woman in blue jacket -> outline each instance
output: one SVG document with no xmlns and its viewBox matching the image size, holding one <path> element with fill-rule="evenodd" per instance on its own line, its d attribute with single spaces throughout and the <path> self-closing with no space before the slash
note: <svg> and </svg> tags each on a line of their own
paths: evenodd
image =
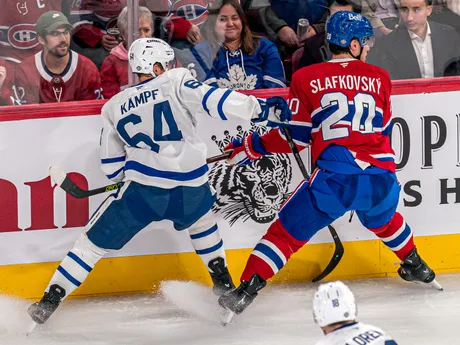
<svg viewBox="0 0 460 345">
<path fill-rule="evenodd" d="M 216 0 L 210 9 L 208 18 L 205 24 L 205 34 L 213 54 L 215 57 L 211 69 L 207 71 L 206 83 L 218 87 L 224 87 L 233 90 L 248 90 L 264 88 L 279 88 L 286 87 L 286 83 L 283 65 L 276 46 L 268 40 L 254 37 L 250 30 L 243 10 L 237 0 Z"/>
</svg>

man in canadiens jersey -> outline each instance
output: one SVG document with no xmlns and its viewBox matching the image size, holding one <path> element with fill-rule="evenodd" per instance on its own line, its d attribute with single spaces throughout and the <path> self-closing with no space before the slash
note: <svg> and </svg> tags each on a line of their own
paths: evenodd
<svg viewBox="0 0 460 345">
<path fill-rule="evenodd" d="M 279 216 L 253 250 L 241 278 L 241 285 L 229 294 L 221 297 L 219 301 L 228 322 L 235 313 L 240 314 L 257 295 L 257 291 L 286 264 L 290 257 L 309 241 L 318 231 L 349 211 L 354 210 L 362 224 L 376 235 L 402 262 L 397 274 L 404 280 L 421 282 L 442 289 L 435 279 L 435 272 L 419 257 L 414 243 L 412 230 L 397 210 L 400 191 L 400 186 L 395 173 L 394 153 L 390 145 L 391 103 L 391 83 L 388 73 L 381 68 L 365 63 L 366 56 L 373 42 L 373 30 L 369 21 L 360 14 L 347 11 L 339 11 L 332 15 L 327 23 L 327 40 L 333 56 L 332 60 L 300 69 L 293 76 L 289 94 L 289 100 L 293 116 L 289 129 L 300 150 L 311 144 L 312 158 L 317 167 L 309 180 L 304 180 L 280 209 Z M 243 139 L 235 140 L 225 149 L 234 149 L 232 160 L 237 163 L 249 158 L 253 160 L 270 153 L 286 153 L 291 151 L 282 130 L 275 129 L 260 137 L 255 133 Z"/>
<path fill-rule="evenodd" d="M 57 11 L 50 11 L 41 15 L 37 21 L 36 28 L 39 42 L 42 46 L 43 50 L 24 60 L 17 68 L 15 89 L 18 101 L 22 104 L 44 103 L 89 100 L 99 99 L 101 95 L 101 85 L 99 73 L 94 63 L 87 58 L 69 49 L 71 25 L 63 14 Z"/>
</svg>

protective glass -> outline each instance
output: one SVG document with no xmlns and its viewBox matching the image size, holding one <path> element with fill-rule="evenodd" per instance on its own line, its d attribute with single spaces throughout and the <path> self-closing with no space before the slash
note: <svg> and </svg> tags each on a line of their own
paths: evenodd
<svg viewBox="0 0 460 345">
<path fill-rule="evenodd" d="M 366 45 L 370 48 L 372 48 L 375 44 L 375 38 L 376 37 L 372 36 L 370 37 L 369 37 L 361 39 L 361 46 L 365 46 Z"/>
</svg>

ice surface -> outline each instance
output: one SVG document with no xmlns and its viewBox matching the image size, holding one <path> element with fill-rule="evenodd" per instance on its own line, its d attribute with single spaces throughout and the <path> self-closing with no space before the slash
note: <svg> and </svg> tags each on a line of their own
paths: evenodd
<svg viewBox="0 0 460 345">
<path fill-rule="evenodd" d="M 305 345 L 312 344 L 323 335 L 313 322 L 311 314 L 311 300 L 316 284 L 276 285 L 264 289 L 250 307 L 225 328 L 220 326 L 217 316 L 217 300 L 209 288 L 194 283 L 176 282 L 165 282 L 162 286 L 163 294 L 70 300 L 63 303 L 47 324 L 39 327 L 28 338 L 23 334 L 30 324 L 26 310 L 29 302 L 0 295 L 0 344 L 17 345 L 60 344 L 65 345 L 102 344 L 145 345 L 150 344 L 173 345 L 197 344 L 204 345 Z M 446 290 L 441 292 L 411 283 L 406 283 L 397 278 L 359 280 L 347 282 L 356 295 L 360 321 L 378 326 L 390 333 L 402 345 L 437 345 L 460 344 L 457 327 L 460 317 L 460 274 L 438 275 L 438 280 Z"/>
</svg>

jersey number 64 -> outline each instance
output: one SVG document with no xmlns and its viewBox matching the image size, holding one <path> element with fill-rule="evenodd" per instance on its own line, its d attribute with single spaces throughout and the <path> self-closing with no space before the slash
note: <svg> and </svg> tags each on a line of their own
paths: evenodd
<svg viewBox="0 0 460 345">
<path fill-rule="evenodd" d="M 158 103 L 153 106 L 153 139 L 147 134 L 140 132 L 132 136 L 129 135 L 126 129 L 126 125 L 130 123 L 134 125 L 140 124 L 142 120 L 140 116 L 133 113 L 121 119 L 117 125 L 117 131 L 126 143 L 131 146 L 141 148 L 138 144 L 142 142 L 149 147 L 152 151 L 159 152 L 160 146 L 155 142 L 166 141 L 179 141 L 183 138 L 182 133 L 179 129 L 173 115 L 170 105 L 168 101 L 163 101 L 165 102 Z M 169 129 L 168 134 L 164 135 L 163 126 L 163 118 Z"/>
</svg>

